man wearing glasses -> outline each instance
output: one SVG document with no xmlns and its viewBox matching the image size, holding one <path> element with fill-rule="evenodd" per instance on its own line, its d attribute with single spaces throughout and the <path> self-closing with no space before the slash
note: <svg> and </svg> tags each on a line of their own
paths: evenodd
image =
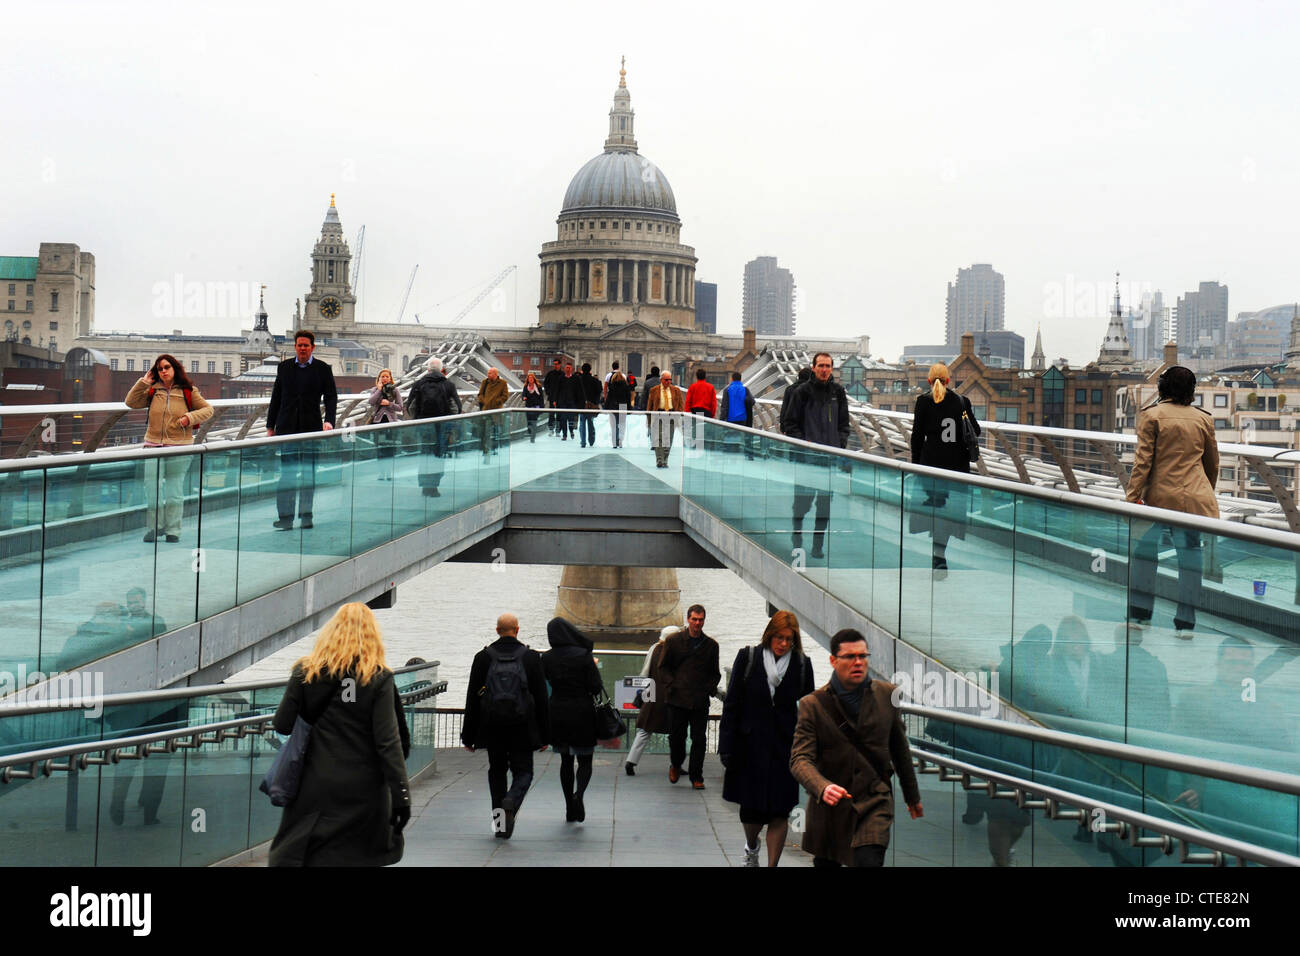
<svg viewBox="0 0 1300 956">
<path fill-rule="evenodd" d="M 850 425 L 846 390 L 832 378 L 833 357 L 822 351 L 814 357 L 812 378 L 807 382 L 796 386 L 781 428 L 790 437 L 838 448 L 846 448 Z M 802 550 L 802 527 L 805 514 L 815 504 L 814 537 L 811 555 L 816 560 L 824 557 L 824 540 L 830 512 L 830 488 L 819 481 L 817 488 L 796 485 L 793 500 L 793 524 L 792 545 L 795 550 Z M 806 459 L 813 456 L 791 456 Z"/>
<path fill-rule="evenodd" d="M 918 820 L 924 813 L 904 727 L 891 697 L 896 685 L 868 678 L 868 647 L 864 636 L 855 629 L 842 629 L 833 636 L 830 643 L 832 675 L 829 683 L 802 699 L 792 744 L 790 769 L 793 776 L 810 794 L 802 849 L 814 856 L 814 866 L 882 867 L 893 816 L 892 774 L 898 773 L 911 817 Z"/>
</svg>

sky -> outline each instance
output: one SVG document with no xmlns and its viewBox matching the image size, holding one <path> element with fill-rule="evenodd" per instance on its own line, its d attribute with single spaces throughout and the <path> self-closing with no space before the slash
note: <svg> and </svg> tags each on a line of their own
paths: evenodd
<svg viewBox="0 0 1300 956">
<path fill-rule="evenodd" d="M 1300 299 L 1295 257 L 1300 194 L 1299 8 L 1281 3 L 861 4 L 538 4 L 444 5 L 235 2 L 213 5 L 52 1 L 7 11 L 9 46 L 0 65 L 6 134 L 0 146 L 0 255 L 35 255 L 40 241 L 73 242 L 96 256 L 96 329 L 231 335 L 249 326 L 256 289 L 264 283 L 272 330 L 284 331 L 309 284 L 310 253 L 333 192 L 348 241 L 365 225 L 361 319 L 392 322 L 417 264 L 404 321 L 448 323 L 495 274 L 513 264 L 518 270 L 461 325 L 535 325 L 540 244 L 551 240 L 568 180 L 602 148 L 623 55 L 641 152 L 663 170 L 677 198 L 683 242 L 695 248 L 698 278 L 718 284 L 718 331 L 739 332 L 743 265 L 757 255 L 775 255 L 797 283 L 799 334 L 871 337 L 871 354 L 896 361 L 904 345 L 942 342 L 946 288 L 961 267 L 990 262 L 1006 279 L 1006 325 L 1032 341 L 1039 326 L 1049 360 L 1091 361 L 1100 347 L 1117 270 L 1125 306 L 1144 290 L 1163 290 L 1167 305 L 1205 280 L 1228 285 L 1230 316 Z M 221 287 L 237 282 L 239 298 L 188 310 L 174 290 Z"/>
</svg>

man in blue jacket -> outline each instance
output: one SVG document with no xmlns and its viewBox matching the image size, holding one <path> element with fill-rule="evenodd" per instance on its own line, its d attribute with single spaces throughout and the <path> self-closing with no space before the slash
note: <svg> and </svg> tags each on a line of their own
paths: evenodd
<svg viewBox="0 0 1300 956">
<path fill-rule="evenodd" d="M 722 391 L 717 418 L 736 424 L 752 427 L 754 399 L 749 389 L 743 385 L 741 372 L 732 371 L 730 384 Z M 747 459 L 753 460 L 753 453 L 749 435 L 729 432 L 727 436 L 727 448 L 734 451 L 736 441 L 743 446 Z"/>
</svg>

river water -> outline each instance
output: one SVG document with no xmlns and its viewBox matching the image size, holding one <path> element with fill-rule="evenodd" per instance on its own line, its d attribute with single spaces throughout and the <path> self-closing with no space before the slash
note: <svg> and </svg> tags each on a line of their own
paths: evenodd
<svg viewBox="0 0 1300 956">
<path fill-rule="evenodd" d="M 500 612 L 514 612 L 520 620 L 520 640 L 537 650 L 547 650 L 545 626 L 554 613 L 562 566 L 465 563 L 448 561 L 398 586 L 395 607 L 376 611 L 391 668 L 415 657 L 440 661 L 439 678 L 448 682 L 448 693 L 438 701 L 441 706 L 463 706 L 469 670 L 475 654 L 495 638 L 495 621 Z M 697 602 L 707 608 L 705 631 L 719 643 L 722 667 L 730 666 L 740 648 L 757 643 L 768 621 L 765 600 L 728 569 L 691 569 L 678 571 L 682 610 Z M 230 678 L 230 682 L 286 677 L 294 661 L 309 651 L 315 641 L 315 633 L 289 645 Z M 823 677 L 829 668 L 817 668 L 820 656 L 814 655 L 815 674 Z"/>
</svg>

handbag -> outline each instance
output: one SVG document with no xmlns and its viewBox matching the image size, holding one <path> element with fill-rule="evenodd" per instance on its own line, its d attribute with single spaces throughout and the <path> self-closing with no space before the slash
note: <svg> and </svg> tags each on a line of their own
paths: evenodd
<svg viewBox="0 0 1300 956">
<path fill-rule="evenodd" d="M 599 741 L 613 740 L 626 735 L 628 731 L 626 723 L 615 709 L 606 691 L 602 688 L 601 693 L 592 696 L 595 707 L 596 736 Z"/>
<path fill-rule="evenodd" d="M 962 412 L 961 429 L 962 441 L 969 461 L 974 462 L 979 460 L 980 454 L 979 438 L 965 409 Z"/>
<path fill-rule="evenodd" d="M 274 807 L 285 807 L 292 803 L 298 795 L 308 745 L 314 724 L 320 719 L 333 701 L 332 691 L 326 705 L 316 717 L 316 721 L 309 723 L 301 714 L 297 716 L 288 740 L 282 745 L 258 789 L 269 796 Z"/>
</svg>

